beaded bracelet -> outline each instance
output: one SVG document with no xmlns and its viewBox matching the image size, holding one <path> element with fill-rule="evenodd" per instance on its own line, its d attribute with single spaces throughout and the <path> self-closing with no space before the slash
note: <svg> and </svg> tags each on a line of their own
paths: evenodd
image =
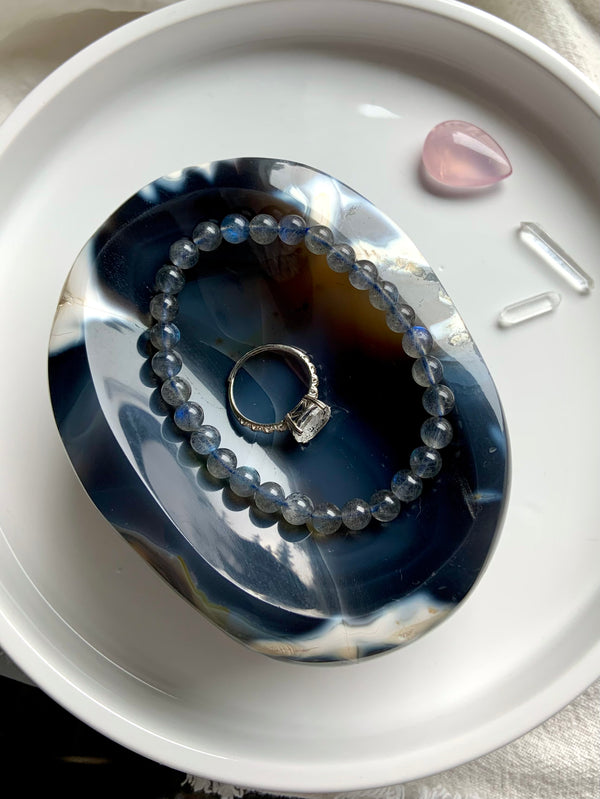
<svg viewBox="0 0 600 799">
<path fill-rule="evenodd" d="M 150 300 L 150 312 L 156 323 L 150 328 L 150 340 L 156 351 L 151 361 L 153 371 L 162 382 L 161 397 L 174 411 L 173 419 L 179 429 L 190 434 L 190 443 L 195 452 L 206 458 L 206 468 L 213 477 L 227 481 L 235 495 L 251 499 L 259 510 L 268 514 L 279 513 L 291 525 L 307 525 L 311 531 L 324 535 L 334 534 L 343 525 L 351 532 L 362 530 L 374 519 L 380 522 L 390 522 L 398 516 L 402 503 L 415 501 L 422 493 L 422 479 L 435 477 L 441 469 L 442 461 L 439 451 L 450 443 L 454 431 L 445 416 L 455 407 L 453 391 L 443 383 L 443 368 L 440 360 L 430 354 L 435 342 L 426 326 L 415 324 L 415 311 L 400 298 L 396 285 L 380 278 L 377 267 L 369 260 L 358 260 L 352 247 L 344 243 L 336 244 L 331 229 L 321 225 L 308 226 L 303 217 L 293 214 L 284 216 L 279 223 L 269 214 L 258 214 L 250 222 L 242 215 L 234 213 L 226 216 L 220 225 L 213 221 L 202 221 L 194 228 L 191 239 L 182 238 L 173 243 L 169 250 L 170 262 L 159 269 L 155 279 L 155 289 L 159 292 Z M 187 283 L 184 272 L 197 264 L 201 253 L 215 250 L 223 240 L 231 244 L 240 244 L 249 238 L 258 245 L 270 245 L 278 239 L 289 245 L 304 244 L 312 254 L 325 255 L 328 266 L 335 272 L 348 274 L 351 285 L 358 290 L 368 290 L 371 305 L 386 313 L 386 323 L 392 331 L 402 334 L 402 348 L 413 359 L 412 376 L 417 385 L 425 388 L 422 403 L 429 416 L 421 426 L 420 434 L 423 445 L 414 449 L 410 456 L 410 468 L 400 470 L 393 476 L 390 488 L 375 492 L 368 502 L 359 498 L 348 500 L 341 509 L 333 503 L 320 503 L 315 506 L 310 498 L 301 492 L 294 492 L 286 497 L 281 485 L 271 481 L 261 483 L 259 473 L 250 466 L 238 466 L 235 452 L 220 447 L 221 435 L 215 427 L 204 424 L 204 412 L 200 405 L 190 400 L 191 384 L 179 375 L 183 362 L 175 349 L 180 339 L 180 331 L 174 323 L 178 312 L 177 296 Z"/>
</svg>

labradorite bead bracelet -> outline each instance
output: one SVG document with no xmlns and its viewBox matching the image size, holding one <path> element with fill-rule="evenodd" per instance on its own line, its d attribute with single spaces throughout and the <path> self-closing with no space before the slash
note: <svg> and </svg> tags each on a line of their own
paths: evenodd
<svg viewBox="0 0 600 799">
<path fill-rule="evenodd" d="M 307 525 L 310 531 L 322 535 L 334 534 L 343 526 L 352 532 L 364 529 L 373 519 L 383 523 L 393 521 L 401 511 L 402 503 L 410 503 L 420 497 L 424 479 L 435 478 L 442 466 L 440 450 L 449 444 L 453 436 L 452 426 L 445 417 L 454 407 L 453 391 L 443 383 L 443 364 L 431 353 L 435 345 L 430 331 L 423 324 L 415 324 L 415 311 L 400 296 L 395 284 L 382 279 L 375 264 L 367 260 L 357 260 L 354 249 L 346 243 L 335 243 L 332 230 L 322 225 L 309 225 L 300 215 L 286 215 L 279 222 L 271 215 L 261 213 L 249 220 L 241 214 L 231 213 L 219 223 L 210 220 L 202 221 L 194 228 L 191 238 L 180 238 L 169 249 L 169 262 L 159 269 L 155 278 L 155 293 L 150 302 L 150 313 L 154 321 L 148 335 L 156 351 L 151 360 L 152 370 L 162 382 L 160 392 L 164 402 L 172 408 L 174 424 L 189 436 L 190 445 L 195 452 L 206 459 L 206 468 L 213 477 L 227 482 L 236 495 L 250 499 L 261 512 L 279 514 L 291 525 Z M 409 467 L 394 474 L 389 488 L 377 491 L 367 501 L 359 498 L 351 499 L 340 508 L 332 503 L 315 504 L 305 493 L 295 491 L 286 496 L 282 487 L 274 481 L 262 482 L 258 472 L 251 466 L 238 466 L 235 452 L 220 446 L 222 436 L 214 426 L 205 423 L 203 408 L 191 399 L 191 384 L 179 375 L 183 362 L 176 349 L 181 333 L 174 323 L 178 312 L 178 295 L 186 285 L 185 272 L 198 264 L 202 253 L 213 251 L 224 241 L 235 246 L 249 240 L 259 245 L 269 246 L 278 239 L 288 245 L 304 244 L 312 254 L 323 256 L 333 272 L 346 273 L 353 288 L 367 291 L 371 305 L 385 313 L 386 323 L 391 330 L 402 335 L 402 348 L 413 360 L 412 379 L 425 389 L 421 403 L 429 416 L 422 424 L 420 434 L 423 445 L 414 449 L 409 458 Z"/>
</svg>

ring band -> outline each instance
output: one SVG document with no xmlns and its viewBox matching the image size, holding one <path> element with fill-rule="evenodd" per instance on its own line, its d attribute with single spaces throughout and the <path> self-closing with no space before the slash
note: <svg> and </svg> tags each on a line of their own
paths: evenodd
<svg viewBox="0 0 600 799">
<path fill-rule="evenodd" d="M 330 407 L 318 398 L 318 376 L 314 365 L 305 351 L 294 346 L 282 344 L 266 344 L 255 348 L 244 354 L 235 364 L 228 378 L 228 399 L 232 412 L 240 424 L 256 432 L 272 433 L 290 431 L 298 443 L 306 443 L 311 440 L 320 432 L 330 419 L 331 413 Z M 265 424 L 249 419 L 239 410 L 234 397 L 234 383 L 239 370 L 248 360 L 262 353 L 274 353 L 292 356 L 302 364 L 308 377 L 308 391 L 295 407 L 285 415 L 281 421 Z"/>
</svg>

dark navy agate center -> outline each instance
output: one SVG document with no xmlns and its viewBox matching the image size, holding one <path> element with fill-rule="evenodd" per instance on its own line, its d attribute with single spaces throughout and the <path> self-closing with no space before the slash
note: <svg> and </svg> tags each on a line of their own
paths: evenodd
<svg viewBox="0 0 600 799">
<path fill-rule="evenodd" d="M 492 379 L 460 316 L 430 267 L 406 235 L 363 197 L 326 174 L 299 164 L 269 159 L 239 159 L 194 167 L 152 182 L 118 209 L 90 239 L 75 263 L 66 282 L 50 340 L 49 379 L 55 418 L 68 454 L 86 490 L 110 523 L 177 591 L 220 628 L 255 650 L 278 658 L 309 662 L 352 661 L 391 650 L 415 639 L 447 616 L 469 592 L 487 562 L 503 516 L 508 472 L 508 447 L 502 410 Z M 351 244 L 359 257 L 376 263 L 382 278 L 395 284 L 433 335 L 446 381 L 454 393 L 453 441 L 444 451 L 443 468 L 418 499 L 404 506 L 396 520 L 366 528 L 357 535 L 311 536 L 307 530 L 258 509 L 208 472 L 160 396 L 160 382 L 150 367 L 149 306 L 157 270 L 166 262 L 171 243 L 190 234 L 199 219 L 220 220 L 234 211 L 245 216 L 298 214 L 332 230 L 336 241 Z M 318 502 L 345 503 L 349 497 L 369 496 L 385 485 L 419 443 L 419 428 L 427 415 L 421 403 L 422 391 L 411 378 L 411 361 L 379 312 L 349 282 L 346 274 L 333 272 L 304 247 L 282 243 L 264 248 L 250 241 L 203 254 L 202 263 L 179 297 L 181 373 L 225 446 L 289 494 L 298 490 Z M 255 431 L 237 425 L 227 405 L 227 379 L 235 363 L 249 350 L 270 342 L 301 348 L 319 365 L 319 396 L 332 410 L 326 429 L 304 447 L 284 434 Z M 281 419 L 304 391 L 291 369 L 275 360 L 254 362 L 238 376 L 241 411 L 265 424 Z"/>
</svg>

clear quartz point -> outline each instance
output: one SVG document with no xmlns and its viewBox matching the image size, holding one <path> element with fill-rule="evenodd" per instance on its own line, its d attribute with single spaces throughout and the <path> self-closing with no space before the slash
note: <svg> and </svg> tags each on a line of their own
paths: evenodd
<svg viewBox="0 0 600 799">
<path fill-rule="evenodd" d="M 535 252 L 550 266 L 573 288 L 581 294 L 590 293 L 594 286 L 593 280 L 579 265 L 557 242 L 552 239 L 540 225 L 532 222 L 520 222 L 519 233 L 521 240 Z"/>
<path fill-rule="evenodd" d="M 561 301 L 561 295 L 555 292 L 547 292 L 527 298 L 505 307 L 500 313 L 498 319 L 498 325 L 503 328 L 511 327 L 541 315 L 554 311 L 559 305 Z"/>
</svg>

